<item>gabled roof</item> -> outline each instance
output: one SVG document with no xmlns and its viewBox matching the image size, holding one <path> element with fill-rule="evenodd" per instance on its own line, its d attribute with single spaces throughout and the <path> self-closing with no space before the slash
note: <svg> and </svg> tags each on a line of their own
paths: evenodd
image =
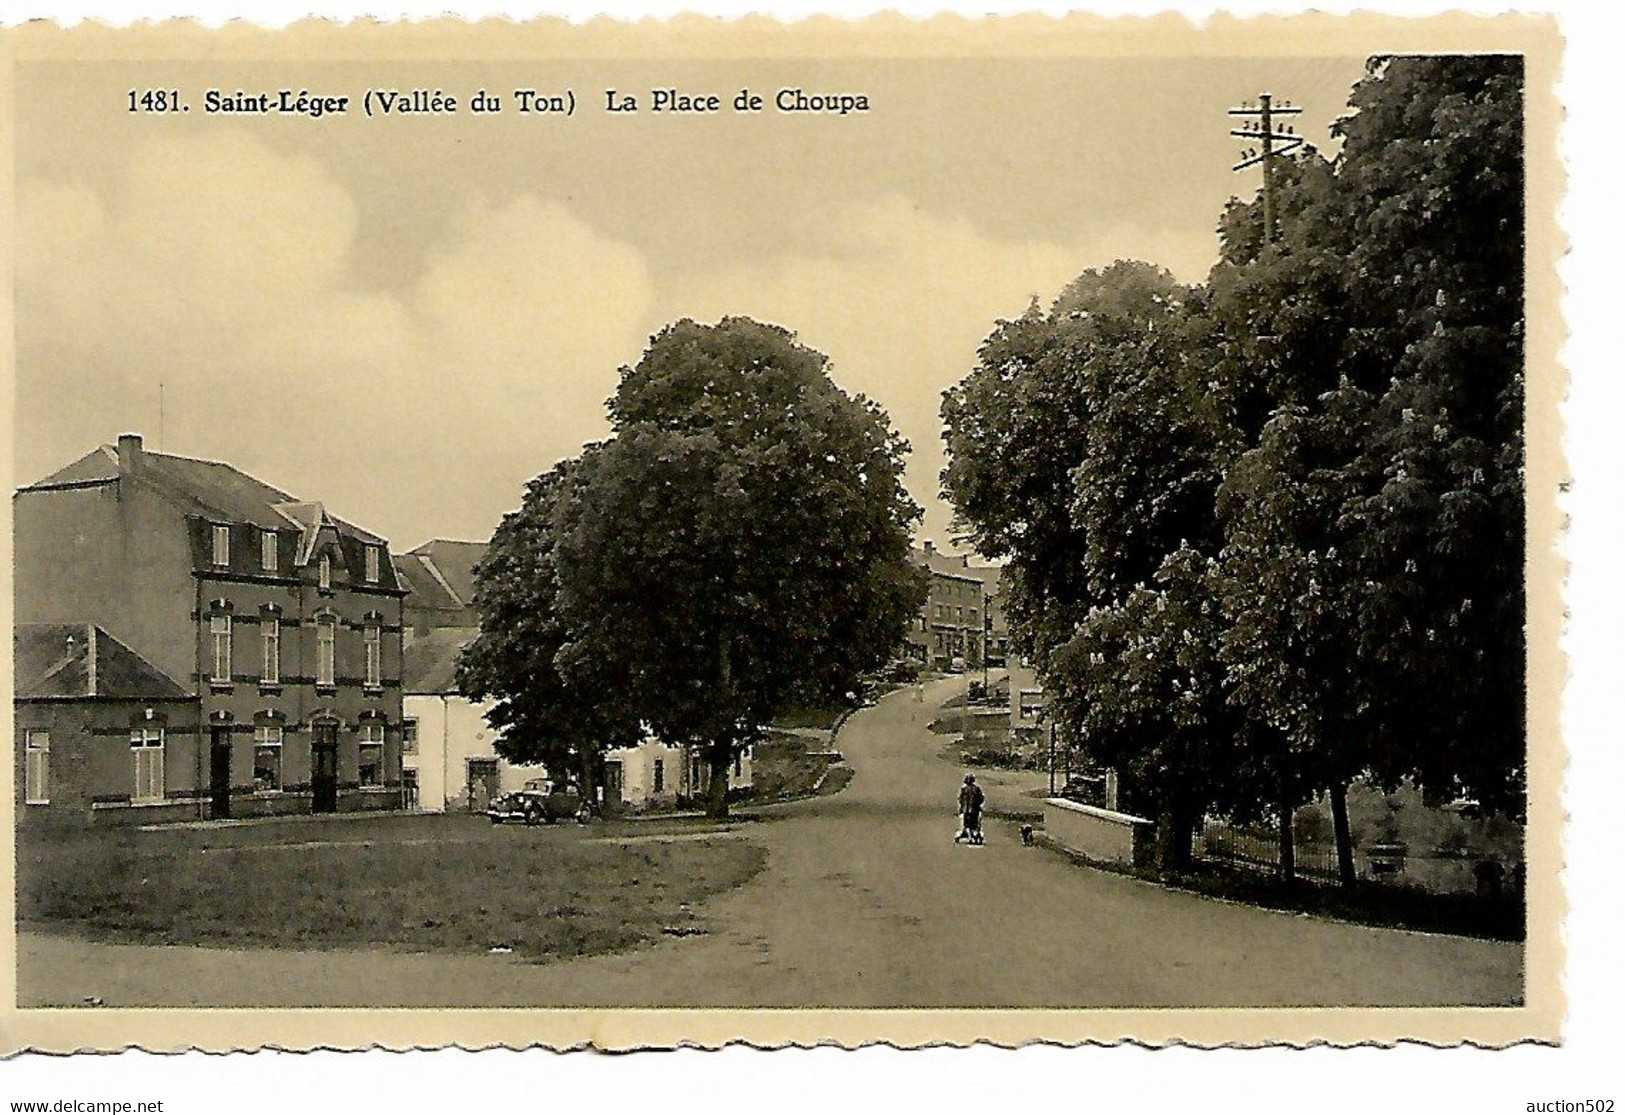
<svg viewBox="0 0 1625 1115">
<path fill-rule="evenodd" d="M 226 463 L 141 449 L 137 478 L 194 512 L 227 521 L 248 523 L 268 529 L 284 529 L 292 523 L 310 531 L 313 525 L 331 524 L 342 533 L 370 543 L 383 543 L 383 539 L 326 513 L 319 503 L 306 503 Z M 47 477 L 20 490 L 35 491 L 99 481 L 112 481 L 120 478 L 118 448 L 106 444 Z M 289 508 L 310 510 L 290 513 Z"/>
<path fill-rule="evenodd" d="M 46 488 L 68 486 L 97 481 L 111 481 L 118 477 L 117 451 L 110 445 L 103 445 L 27 488 Z"/>
<path fill-rule="evenodd" d="M 977 571 L 966 564 L 966 560 L 958 556 L 945 554 L 934 550 L 912 549 L 912 557 L 915 562 L 935 574 L 960 579 L 982 581 Z"/>
<path fill-rule="evenodd" d="M 458 691 L 456 681 L 456 662 L 461 650 L 478 636 L 478 629 L 471 627 L 442 627 L 430 629 L 426 634 L 410 638 L 405 647 L 402 674 L 403 693 L 410 695 L 455 695 Z"/>
<path fill-rule="evenodd" d="M 96 624 L 18 624 L 14 629 L 14 690 L 17 699 L 90 698 L 152 700 L 182 699 L 192 695 L 189 690 Z"/>
<path fill-rule="evenodd" d="M 412 610 L 461 613 L 465 607 L 425 558 L 414 553 L 400 556 L 395 560 L 397 578 L 408 591 L 407 607 Z"/>
<path fill-rule="evenodd" d="M 407 553 L 433 578 L 443 590 L 456 600 L 457 606 L 470 607 L 474 604 L 475 586 L 475 566 L 484 557 L 487 543 L 445 539 L 436 539 L 425 543 Z M 414 587 L 418 584 L 418 578 L 413 578 Z"/>
</svg>

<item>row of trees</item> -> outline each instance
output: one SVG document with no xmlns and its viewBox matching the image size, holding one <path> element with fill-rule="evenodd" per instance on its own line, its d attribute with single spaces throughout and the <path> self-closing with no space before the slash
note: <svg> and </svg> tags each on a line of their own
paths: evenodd
<svg viewBox="0 0 1625 1115">
<path fill-rule="evenodd" d="M 1515 56 L 1374 59 L 1335 129 L 1343 148 L 1333 162 L 1308 149 L 1274 166 L 1277 227 L 1266 237 L 1261 200 L 1232 201 L 1220 219 L 1221 259 L 1203 284 L 1188 288 L 1151 264 L 1122 262 L 1072 281 L 1050 307 L 998 325 L 942 407 L 950 456 L 943 486 L 981 553 L 1008 558 L 1008 609 L 1017 642 L 1036 659 L 1058 714 L 1079 731 L 1092 758 L 1120 769 L 1132 806 L 1159 818 L 1159 860 L 1171 869 L 1187 862 L 1192 831 L 1204 812 L 1280 823 L 1283 870 L 1292 873 L 1292 810 L 1323 792 L 1331 797 L 1342 878 L 1355 878 L 1344 797 L 1350 780 L 1414 781 L 1436 795 L 1470 794 L 1486 807 L 1521 814 L 1524 788 L 1523 295 L 1522 70 Z"/>
<path fill-rule="evenodd" d="M 858 675 L 889 657 L 925 596 L 924 578 L 907 556 L 911 531 L 921 512 L 901 484 L 906 445 L 877 403 L 844 394 L 829 377 L 826 358 L 775 326 L 730 317 L 711 327 L 684 320 L 655 335 L 637 367 L 625 368 L 608 408 L 613 434 L 530 482 L 521 509 L 504 517 L 477 572 L 481 631 L 459 660 L 459 689 L 470 697 L 495 701 L 490 717 L 502 758 L 580 774 L 584 786 L 597 785 L 604 751 L 648 737 L 698 748 L 709 771 L 707 812 L 725 815 L 729 767 L 775 715 L 792 703 L 817 703 L 853 689 Z"/>
</svg>

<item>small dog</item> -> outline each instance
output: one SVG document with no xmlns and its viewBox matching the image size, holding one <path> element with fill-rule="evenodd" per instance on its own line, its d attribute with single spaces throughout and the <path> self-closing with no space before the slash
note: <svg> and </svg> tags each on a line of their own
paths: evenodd
<svg viewBox="0 0 1625 1115">
<path fill-rule="evenodd" d="M 1034 842 L 1034 830 L 1032 824 L 1023 824 L 1020 829 L 1021 838 L 1024 846 L 1033 846 Z"/>
</svg>

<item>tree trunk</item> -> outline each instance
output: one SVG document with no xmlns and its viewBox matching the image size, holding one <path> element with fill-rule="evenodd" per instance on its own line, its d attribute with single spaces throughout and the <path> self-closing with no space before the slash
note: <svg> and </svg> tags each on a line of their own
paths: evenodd
<svg viewBox="0 0 1625 1115">
<path fill-rule="evenodd" d="M 1281 879 L 1288 884 L 1294 883 L 1296 879 L 1295 847 L 1293 829 L 1293 813 L 1292 796 L 1283 788 L 1279 810 L 1279 871 Z"/>
<path fill-rule="evenodd" d="M 1159 813 L 1156 834 L 1156 848 L 1158 869 L 1165 872 L 1182 872 L 1188 870 L 1191 862 L 1192 842 L 1192 825 L 1188 810 L 1178 801 L 1165 802 Z"/>
<path fill-rule="evenodd" d="M 729 816 L 727 796 L 729 773 L 731 765 L 731 749 L 714 744 L 706 748 L 706 756 L 709 773 L 709 781 L 705 796 L 705 812 L 707 817 L 719 819 Z"/>
<path fill-rule="evenodd" d="M 1332 810 L 1339 879 L 1344 887 L 1353 887 L 1357 880 L 1347 806 L 1347 783 L 1337 782 L 1330 787 L 1329 796 Z"/>
<path fill-rule="evenodd" d="M 726 732 L 726 738 L 713 739 L 706 745 L 704 756 L 709 772 L 709 780 L 705 795 L 705 815 L 710 818 L 724 818 L 728 816 L 727 788 L 732 748 L 731 732 Z M 725 725 L 727 711 L 731 706 L 731 662 L 728 636 L 724 633 L 719 641 L 718 658 L 718 699 L 725 715 L 718 717 L 719 727 Z"/>
</svg>

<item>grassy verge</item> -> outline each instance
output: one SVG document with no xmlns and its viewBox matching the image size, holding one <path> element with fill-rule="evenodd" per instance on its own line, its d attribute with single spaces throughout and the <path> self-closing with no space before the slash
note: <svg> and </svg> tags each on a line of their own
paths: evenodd
<svg viewBox="0 0 1625 1115">
<path fill-rule="evenodd" d="M 18 850 L 18 917 L 25 927 L 141 943 L 293 948 L 384 947 L 415 951 L 482 952 L 498 947 L 535 960 L 621 951 L 657 939 L 665 927 L 692 921 L 691 905 L 744 883 L 765 865 L 765 850 L 739 840 L 692 841 L 626 847 L 587 841 L 603 827 L 528 829 L 460 817 L 404 817 L 346 824 L 273 825 L 203 831 L 99 832 L 21 841 Z"/>
<path fill-rule="evenodd" d="M 1175 873 L 1094 860 L 1045 841 L 1050 846 L 1083 865 L 1207 896 L 1247 903 L 1265 908 L 1332 918 L 1364 925 L 1415 930 L 1506 941 L 1524 940 L 1525 922 L 1523 903 L 1511 895 L 1491 900 L 1473 895 L 1439 895 L 1414 887 L 1359 881 L 1351 888 L 1300 881 L 1289 886 L 1274 876 L 1205 862 L 1187 871 Z"/>
<path fill-rule="evenodd" d="M 771 726 L 775 728 L 788 729 L 796 728 L 805 729 L 809 728 L 831 730 L 852 706 L 849 702 L 837 701 L 818 705 L 797 706 L 786 711 L 774 720 Z"/>
<path fill-rule="evenodd" d="M 817 791 L 821 793 L 833 792 L 828 788 L 844 768 L 836 766 L 836 757 L 829 753 L 809 753 L 807 740 L 797 736 L 775 734 L 755 746 L 752 760 L 752 787 L 746 801 L 767 802 L 807 796 Z M 845 786 L 844 779 L 837 784 Z"/>
</svg>

